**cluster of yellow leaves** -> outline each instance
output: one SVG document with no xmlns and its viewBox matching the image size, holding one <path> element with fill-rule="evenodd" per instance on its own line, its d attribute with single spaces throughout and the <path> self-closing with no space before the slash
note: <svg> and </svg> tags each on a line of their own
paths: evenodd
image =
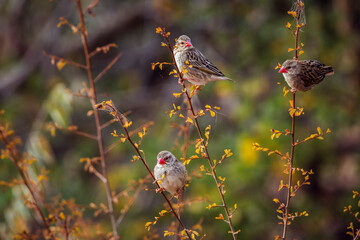
<svg viewBox="0 0 360 240">
<path fill-rule="evenodd" d="M 216 106 L 212 107 L 209 105 L 207 105 L 205 106 L 206 110 L 204 110 L 210 112 L 211 117 L 215 117 L 216 113 L 215 115 L 215 111 L 213 111 L 213 109 L 217 110 L 221 110 L 219 109 L 221 108 Z"/>
<path fill-rule="evenodd" d="M 195 159 L 199 159 L 199 156 L 197 155 L 193 155 L 188 158 L 184 160 L 183 159 L 183 164 L 186 165 L 190 164 L 191 160 Z"/>
<path fill-rule="evenodd" d="M 281 68 L 281 66 L 282 66 L 279 62 L 275 68 L 275 70 Z"/>
<path fill-rule="evenodd" d="M 154 63 L 151 63 L 152 67 L 152 69 L 153 71 L 158 64 L 159 67 L 161 71 L 163 69 L 163 65 L 173 65 L 172 63 L 164 62 L 158 62 Z M 169 75 L 174 74 L 173 70 L 172 72 L 169 73 Z"/>
<path fill-rule="evenodd" d="M 290 130 L 288 129 L 287 129 L 284 131 L 283 132 L 278 130 L 272 129 L 270 130 L 272 134 L 271 136 L 271 140 L 275 139 L 273 138 L 276 137 L 274 138 L 279 138 L 283 133 L 285 136 L 290 134 Z"/>
<path fill-rule="evenodd" d="M 288 111 L 289 111 L 290 116 L 293 117 L 295 114 L 295 116 L 299 116 L 304 114 L 304 111 L 302 107 L 298 107 L 294 108 L 294 105 L 293 100 L 289 100 L 290 106 L 291 106 Z"/>
<path fill-rule="evenodd" d="M 347 212 L 354 216 L 354 217 L 359 224 L 360 222 L 360 217 L 359 219 L 360 210 L 358 209 L 357 211 L 353 211 L 353 206 L 351 205 L 349 205 L 344 207 L 344 212 Z M 351 236 L 355 239 L 355 236 L 359 235 L 360 230 L 360 226 L 359 228 L 355 228 L 353 222 L 350 222 L 348 228 L 347 226 L 348 231 L 345 233 Z M 358 191 L 354 191 L 353 189 L 353 199 L 359 198 L 357 202 L 357 207 L 360 208 L 360 194 Z"/>
<path fill-rule="evenodd" d="M 117 137 L 120 138 L 121 142 L 125 142 L 127 138 L 122 132 L 120 135 L 118 135 L 116 130 L 112 130 L 114 131 L 110 133 L 113 137 Z"/>
<path fill-rule="evenodd" d="M 323 136 L 331 132 L 332 131 L 328 128 L 325 133 L 322 131 L 320 127 L 317 127 L 317 133 L 312 134 L 308 137 L 301 141 L 296 141 L 295 145 L 301 144 L 309 140 L 314 139 L 318 139 L 322 140 L 324 139 Z"/>
<path fill-rule="evenodd" d="M 279 199 L 275 198 L 272 201 L 279 205 L 278 210 L 277 208 L 276 212 L 281 215 L 277 215 L 277 219 L 282 220 L 277 223 L 281 225 L 284 224 L 285 220 L 287 225 L 290 225 L 293 220 L 298 217 L 306 216 L 310 215 L 305 211 L 292 213 L 288 213 L 286 217 L 285 208 L 285 204 L 279 201 Z M 278 239 L 280 238 L 276 238 L 274 239 Z"/>
<path fill-rule="evenodd" d="M 305 45 L 302 43 L 299 44 L 301 45 L 296 48 L 299 52 L 298 53 L 299 56 L 303 54 L 304 52 L 302 49 L 302 47 Z M 288 52 L 294 51 L 296 49 L 292 48 L 288 48 Z"/>
<path fill-rule="evenodd" d="M 156 33 L 159 34 L 160 34 L 164 37 L 168 37 L 170 34 L 170 32 L 166 32 L 165 29 L 166 28 L 158 27 L 156 29 Z"/>
<path fill-rule="evenodd" d="M 295 18 L 297 17 L 297 13 L 294 11 L 288 11 L 287 13 Z"/>
<path fill-rule="evenodd" d="M 159 216 L 154 218 L 156 219 L 152 222 L 149 222 L 145 223 L 145 229 L 148 231 L 150 231 L 151 227 L 152 226 L 156 224 L 159 219 L 169 213 L 171 213 L 171 211 L 167 210 L 163 210 L 159 212 Z"/>
</svg>

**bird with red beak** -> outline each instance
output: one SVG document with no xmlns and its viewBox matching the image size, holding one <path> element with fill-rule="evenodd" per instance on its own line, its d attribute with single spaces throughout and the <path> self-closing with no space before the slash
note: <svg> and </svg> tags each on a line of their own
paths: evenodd
<svg viewBox="0 0 360 240">
<path fill-rule="evenodd" d="M 300 91 L 304 92 L 309 90 L 324 80 L 325 76 L 333 75 L 334 71 L 332 67 L 324 64 L 316 60 L 286 60 L 282 65 L 278 73 L 282 73 L 284 77 L 292 92 Z"/>
</svg>

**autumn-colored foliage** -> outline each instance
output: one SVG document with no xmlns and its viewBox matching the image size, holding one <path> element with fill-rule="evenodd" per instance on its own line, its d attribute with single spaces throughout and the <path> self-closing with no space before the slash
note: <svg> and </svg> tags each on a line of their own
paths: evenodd
<svg viewBox="0 0 360 240">
<path fill-rule="evenodd" d="M 46 92 L 51 101 L 33 106 L 33 99 L 12 104 L 4 101 L 6 111 L 0 110 L 0 185 L 1 189 L 0 206 L 0 239 L 145 239 L 292 239 L 343 239 L 347 237 L 356 240 L 360 239 L 359 194 L 355 189 L 351 201 L 349 192 L 357 186 L 358 144 L 357 104 L 348 99 L 359 99 L 343 84 L 335 81 L 314 93 L 296 93 L 283 84 L 282 76 L 274 71 L 273 65 L 289 54 L 295 59 L 313 56 L 315 38 L 309 32 L 308 27 L 329 19 L 306 22 L 305 10 L 317 3 L 294 0 L 290 10 L 263 0 L 257 7 L 241 2 L 216 3 L 193 1 L 188 5 L 182 2 L 162 1 L 149 1 L 138 5 L 136 1 L 125 1 L 120 14 L 109 9 L 106 1 L 93 0 L 86 6 L 83 0 L 72 0 L 64 5 L 50 1 L 50 6 L 61 9 L 61 16 L 50 15 L 54 22 L 48 22 L 54 31 L 71 39 L 72 51 L 64 39 L 50 48 L 40 42 L 33 46 L 41 46 L 41 57 L 47 65 L 44 74 L 35 74 L 35 79 L 48 77 L 48 71 L 54 71 L 55 78 L 50 83 L 52 92 Z M 173 50 L 178 30 L 193 32 L 192 39 L 216 61 L 222 64 L 236 82 L 213 82 L 200 87 L 187 82 L 183 77 L 187 70 L 177 67 Z M 155 179 L 153 172 L 156 154 L 164 149 L 171 150 L 186 167 L 188 172 L 183 202 L 160 187 L 161 179 Z M 29 115 L 37 115 L 30 133 L 24 133 Z M 318 53 L 335 62 L 333 48 Z M 276 27 L 270 31 L 265 28 L 270 15 Z M 351 66 L 350 56 L 356 60 L 356 51 L 341 60 Z M 352 125 L 352 130 L 341 132 L 340 127 Z M 345 212 L 340 219 L 333 219 L 341 211 Z M 325 8 L 317 16 L 328 16 Z M 334 93 L 338 96 L 333 101 L 329 93 Z M 342 34 L 352 28 L 341 28 Z M 23 46 L 21 41 L 17 47 L 22 51 Z M 110 38 L 115 33 L 119 33 L 118 38 Z M 129 42 L 133 42 L 135 48 L 129 48 Z M 277 85 L 273 75 L 281 80 Z M 253 36 L 244 32 L 254 30 Z M 186 31 L 179 24 L 187 24 Z M 15 17 L 22 11 L 13 11 Z M 212 27 L 204 31 L 203 25 Z M 275 69 L 282 68 L 279 62 Z M 270 6 L 271 11 L 263 11 Z M 113 81 L 105 81 L 108 76 Z"/>
</svg>

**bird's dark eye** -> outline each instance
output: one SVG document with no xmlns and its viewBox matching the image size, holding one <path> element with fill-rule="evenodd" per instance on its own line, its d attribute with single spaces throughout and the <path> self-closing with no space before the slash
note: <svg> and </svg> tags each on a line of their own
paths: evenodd
<svg viewBox="0 0 360 240">
<path fill-rule="evenodd" d="M 290 66 L 286 67 L 287 70 L 292 68 L 290 67 L 292 66 Z"/>
</svg>

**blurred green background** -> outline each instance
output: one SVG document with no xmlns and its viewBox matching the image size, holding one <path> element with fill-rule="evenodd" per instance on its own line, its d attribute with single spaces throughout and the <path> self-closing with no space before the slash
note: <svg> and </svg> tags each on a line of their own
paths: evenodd
<svg viewBox="0 0 360 240">
<path fill-rule="evenodd" d="M 230 206 L 237 203 L 238 209 L 233 218 L 235 229 L 242 229 L 238 239 L 271 239 L 282 231 L 282 226 L 278 226 L 273 198 L 284 200 L 284 192 L 277 191 L 281 179 L 285 179 L 282 160 L 251 149 L 253 142 L 285 152 L 289 151 L 290 137 L 270 140 L 270 128 L 282 130 L 290 128 L 291 120 L 287 112 L 289 95 L 285 99 L 278 81 L 285 83 L 282 76 L 273 67 L 294 56 L 292 52 L 288 53 L 287 49 L 294 46 L 294 39 L 285 24 L 294 20 L 286 13 L 292 6 L 292 1 L 206 0 L 179 1 L 163 0 L 130 1 L 102 0 L 94 10 L 96 18 L 86 15 L 90 48 L 116 42 L 118 48 L 93 58 L 94 74 L 98 74 L 118 53 L 122 53 L 121 59 L 97 84 L 99 101 L 112 99 L 121 111 L 131 111 L 129 117 L 136 127 L 149 121 L 155 121 L 141 145 L 151 169 L 155 165 L 157 152 L 169 149 L 180 157 L 180 149 L 176 146 L 177 130 L 171 127 L 172 123 L 180 124 L 181 120 L 169 117 L 165 112 L 171 110 L 173 102 L 181 105 L 181 99 L 175 99 L 172 93 L 182 90 L 176 79 L 168 76 L 169 68 L 151 70 L 151 62 L 171 61 L 168 50 L 159 44 L 163 39 L 155 31 L 156 26 L 164 26 L 170 33 L 171 40 L 183 34 L 190 36 L 194 45 L 226 75 L 236 81 L 210 83 L 200 92 L 196 105 L 202 108 L 207 104 L 222 107 L 216 118 L 207 116 L 200 119 L 203 130 L 210 123 L 212 128 L 209 150 L 212 157 L 219 160 L 225 148 L 231 148 L 234 154 L 218 170 L 219 175 L 226 177 L 227 191 L 226 198 Z M 43 55 L 43 51 L 80 62 L 84 61 L 80 36 L 74 34 L 65 26 L 57 28 L 59 17 L 64 17 L 76 26 L 78 20 L 75 3 L 71 1 L 45 1 L 1 0 L 0 8 L 0 107 L 6 111 L 5 117 L 24 142 L 24 151 L 29 151 L 39 159 L 39 165 L 50 169 L 47 191 L 48 197 L 60 194 L 65 198 L 73 198 L 80 204 L 106 202 L 105 190 L 102 183 L 94 176 L 84 171 L 80 158 L 97 156 L 97 144 L 92 140 L 59 131 L 54 139 L 44 129 L 46 122 L 57 121 L 61 126 L 77 125 L 81 131 L 95 133 L 94 119 L 85 115 L 91 107 L 87 99 L 72 97 L 65 89 L 77 92 L 87 80 L 85 71 L 67 65 L 60 71 Z M 311 91 L 297 94 L 297 104 L 305 108 L 305 114 L 297 119 L 296 136 L 302 139 L 315 132 L 317 126 L 333 131 L 322 140 L 314 140 L 296 148 L 295 165 L 316 172 L 311 177 L 311 185 L 303 188 L 292 201 L 292 211 L 307 211 L 311 215 L 296 220 L 290 227 L 289 239 L 326 240 L 352 239 L 346 234 L 346 227 L 353 218 L 343 212 L 344 205 L 355 204 L 351 191 L 359 190 L 360 130 L 359 109 L 360 91 L 360 3 L 352 0 L 316 1 L 305 1 L 306 26 L 300 36 L 305 52 L 299 59 L 316 59 L 333 66 L 335 73 Z M 152 191 L 141 191 L 118 229 L 122 239 L 142 239 L 147 234 L 143 224 L 152 220 L 163 207 L 163 199 Z M 145 177 L 147 173 L 141 162 L 130 163 L 134 152 L 129 143 L 119 145 L 107 155 L 108 170 L 112 188 L 117 191 L 125 190 L 129 181 Z M 19 191 L 8 189 L 0 193 L 0 239 L 10 239 L 13 233 L 22 229 L 23 220 L 36 227 L 26 209 L 21 208 L 23 200 Z M 227 225 L 213 218 L 222 212 L 218 209 L 204 209 L 210 202 L 200 202 L 185 208 L 183 219 L 186 226 L 193 226 L 201 220 L 206 239 L 230 239 Z M 204 176 L 199 179 L 194 177 L 185 194 L 187 200 L 203 197 L 220 204 L 220 200 L 212 177 Z M 18 175 L 10 160 L 4 158 L 0 163 L 0 180 L 9 180 Z M 88 208 L 85 215 L 109 229 L 109 221 L 107 216 L 94 218 Z M 156 225 L 160 233 L 169 226 L 173 217 L 165 216 Z M 109 133 L 119 125 L 114 124 L 104 130 L 106 146 L 116 141 Z M 188 168 L 189 174 L 206 164 L 205 160 L 193 160 Z M 116 206 L 117 216 L 126 202 L 126 198 Z M 101 113 L 103 123 L 111 118 L 106 114 Z M 197 138 L 196 129 L 191 129 L 191 139 Z M 189 154 L 194 153 L 194 147 L 190 147 Z M 83 1 L 84 7 L 92 1 Z"/>
</svg>

